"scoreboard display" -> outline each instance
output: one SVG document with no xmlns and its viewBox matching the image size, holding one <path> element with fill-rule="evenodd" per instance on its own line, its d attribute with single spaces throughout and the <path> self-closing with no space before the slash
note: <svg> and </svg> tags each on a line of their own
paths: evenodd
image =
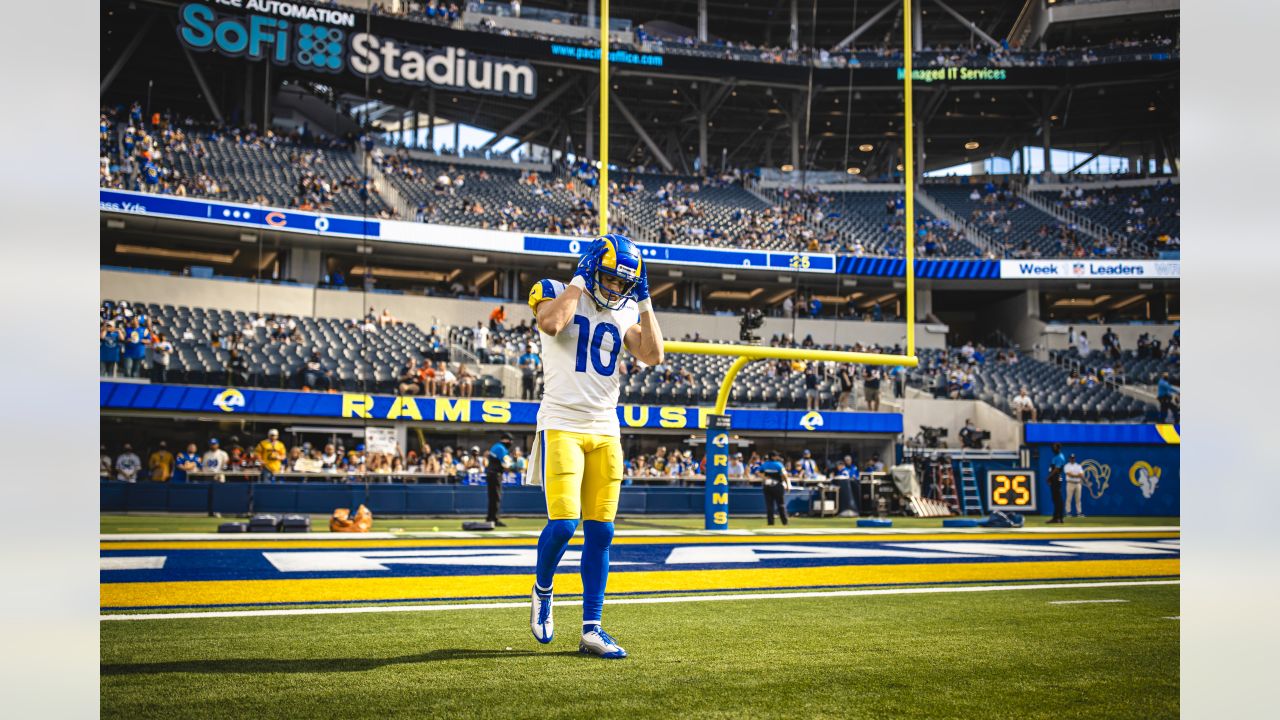
<svg viewBox="0 0 1280 720">
<path fill-rule="evenodd" d="M 1005 510 L 1019 512 L 1036 512 L 1036 479 L 1034 471 L 1018 469 L 988 471 L 985 497 L 988 510 Z"/>
</svg>

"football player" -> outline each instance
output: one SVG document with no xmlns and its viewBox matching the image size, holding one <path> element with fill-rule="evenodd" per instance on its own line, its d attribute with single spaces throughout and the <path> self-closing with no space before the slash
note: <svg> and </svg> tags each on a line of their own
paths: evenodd
<svg viewBox="0 0 1280 720">
<path fill-rule="evenodd" d="M 543 347 L 544 393 L 537 419 L 537 432 L 529 464 L 530 483 L 543 485 L 549 520 L 539 539 L 536 576 L 531 602 L 531 630 L 538 642 L 549 643 L 553 638 L 552 597 L 554 572 L 582 517 L 584 538 L 580 570 L 583 587 L 583 623 L 579 651 L 610 659 L 626 658 L 627 652 L 600 626 L 609 566 L 609 552 L 623 473 L 623 456 L 617 412 L 620 384 L 619 355 L 624 347 L 640 361 L 650 366 L 663 363 L 663 336 L 650 300 L 646 269 L 638 247 L 622 234 L 608 234 L 590 242 L 569 284 L 544 278 L 532 287 L 529 298 Z"/>
</svg>

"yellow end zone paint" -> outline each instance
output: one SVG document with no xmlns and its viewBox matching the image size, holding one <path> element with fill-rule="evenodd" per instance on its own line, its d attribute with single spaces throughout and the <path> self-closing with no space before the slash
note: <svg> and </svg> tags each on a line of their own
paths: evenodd
<svg viewBox="0 0 1280 720">
<path fill-rule="evenodd" d="M 680 536 L 640 536 L 615 538 L 612 544 L 685 545 L 691 544 L 770 543 L 889 542 L 940 541 L 960 540 L 969 541 L 1113 539 L 1175 539 L 1180 537 L 1180 531 L 1141 532 L 1076 532 L 1064 531 L 1059 533 L 954 533 L 920 534 L 780 535 Z M 537 537 L 521 538 L 430 539 L 334 540 L 208 541 L 100 541 L 100 550 L 147 550 L 330 549 L 454 547 L 537 546 Z M 579 532 L 569 544 L 582 545 L 582 537 Z"/>
<path fill-rule="evenodd" d="M 610 576 L 609 592 L 619 593 L 823 587 L 1028 580 L 1179 576 L 1179 559 L 1115 560 L 834 566 L 814 568 L 769 568 L 684 571 L 620 572 Z M 225 581 L 134 583 L 109 583 L 100 585 L 100 604 L 105 608 L 168 606 L 249 605 L 268 603 L 302 603 L 496 597 L 521 597 L 530 591 L 532 572 L 514 575 Z M 564 573 L 557 580 L 557 591 L 563 594 L 581 594 L 581 581 L 576 573 Z"/>
</svg>

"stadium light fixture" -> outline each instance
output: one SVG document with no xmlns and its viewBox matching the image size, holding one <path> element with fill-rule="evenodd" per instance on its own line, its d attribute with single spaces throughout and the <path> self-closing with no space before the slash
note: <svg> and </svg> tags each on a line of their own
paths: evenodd
<svg viewBox="0 0 1280 720">
<path fill-rule="evenodd" d="M 850 167 L 845 171 L 850 175 L 858 175 L 861 173 L 861 169 L 857 167 Z"/>
<path fill-rule="evenodd" d="M 975 150 L 980 147 L 980 143 L 975 140 L 970 140 L 963 145 L 966 150 Z"/>
<path fill-rule="evenodd" d="M 862 152 L 871 152 L 874 148 L 873 144 L 865 143 L 860 145 L 858 149 Z"/>
<path fill-rule="evenodd" d="M 794 171 L 794 165 L 790 164 L 785 164 L 781 166 L 781 171 L 785 173 L 789 173 Z"/>
</svg>

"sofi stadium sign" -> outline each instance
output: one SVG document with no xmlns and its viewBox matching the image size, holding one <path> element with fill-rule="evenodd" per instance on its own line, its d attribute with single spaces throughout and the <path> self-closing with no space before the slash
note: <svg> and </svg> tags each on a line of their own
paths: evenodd
<svg viewBox="0 0 1280 720">
<path fill-rule="evenodd" d="M 433 86 L 451 90 L 534 99 L 537 91 L 536 72 L 530 63 L 476 54 L 457 47 L 424 48 L 391 38 L 356 30 L 356 16 L 351 12 L 275 0 L 217 0 L 215 5 L 245 11 L 249 14 L 221 14 L 208 4 L 188 3 L 179 10 L 178 34 L 182 43 L 193 50 L 293 66 L 310 72 L 337 73 L 348 72 L 362 78 L 375 77 L 411 85 Z"/>
</svg>

